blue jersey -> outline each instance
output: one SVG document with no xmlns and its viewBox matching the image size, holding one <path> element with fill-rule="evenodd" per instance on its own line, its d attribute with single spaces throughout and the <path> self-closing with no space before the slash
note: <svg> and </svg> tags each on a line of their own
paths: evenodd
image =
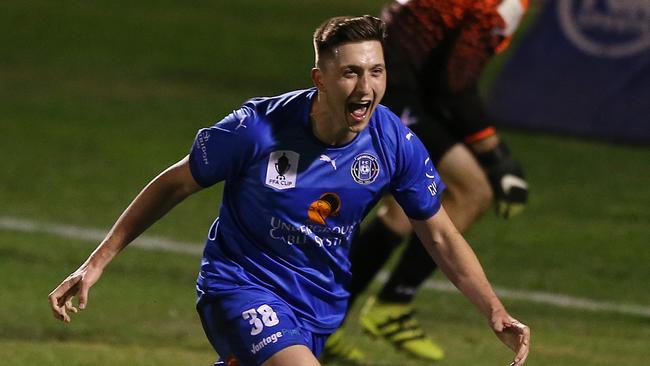
<svg viewBox="0 0 650 366">
<path fill-rule="evenodd" d="M 315 88 L 291 92 L 275 97 L 252 99 L 211 127 L 199 130 L 190 153 L 190 169 L 196 181 L 205 187 L 225 180 L 220 216 L 210 228 L 197 285 L 200 292 L 214 297 L 248 289 L 263 289 L 284 300 L 310 332 L 329 333 L 336 329 L 344 317 L 348 295 L 345 288 L 351 277 L 348 251 L 362 220 L 385 193 L 392 193 L 408 216 L 414 219 L 426 219 L 438 212 L 443 184 L 419 139 L 388 109 L 379 105 L 373 114 L 367 127 L 350 142 L 342 146 L 329 146 L 317 140 L 313 134 L 309 115 L 312 103 L 317 93 Z"/>
</svg>

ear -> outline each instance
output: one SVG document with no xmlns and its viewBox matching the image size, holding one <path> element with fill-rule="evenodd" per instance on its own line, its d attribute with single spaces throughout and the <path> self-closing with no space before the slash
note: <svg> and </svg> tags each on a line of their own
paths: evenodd
<svg viewBox="0 0 650 366">
<path fill-rule="evenodd" d="M 311 69 L 311 77 L 315 87 L 320 91 L 318 92 L 324 92 L 325 88 L 322 79 L 323 77 L 322 72 L 319 68 L 315 67 Z"/>
</svg>

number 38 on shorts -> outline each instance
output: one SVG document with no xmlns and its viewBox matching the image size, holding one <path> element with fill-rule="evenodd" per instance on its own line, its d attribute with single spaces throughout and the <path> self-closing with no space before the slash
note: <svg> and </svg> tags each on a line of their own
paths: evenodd
<svg viewBox="0 0 650 366">
<path fill-rule="evenodd" d="M 262 332 L 265 326 L 270 327 L 277 325 L 279 322 L 277 315 L 269 305 L 264 304 L 256 308 L 253 308 L 242 312 L 242 318 L 249 321 L 249 323 L 252 327 L 250 334 L 254 336 Z"/>
</svg>

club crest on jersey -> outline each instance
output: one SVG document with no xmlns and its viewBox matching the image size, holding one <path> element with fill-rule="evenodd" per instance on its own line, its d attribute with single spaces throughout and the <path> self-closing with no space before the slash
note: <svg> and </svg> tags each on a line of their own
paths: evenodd
<svg viewBox="0 0 650 366">
<path fill-rule="evenodd" d="M 372 155 L 367 153 L 363 153 L 355 157 L 353 163 L 351 167 L 351 174 L 356 183 L 363 184 L 368 184 L 373 183 L 376 179 L 379 173 L 379 166 L 378 161 L 376 157 Z"/>
<path fill-rule="evenodd" d="M 293 151 L 285 150 L 275 151 L 270 154 L 266 172 L 265 183 L 266 185 L 280 190 L 294 188 L 296 185 L 297 172 L 299 159 L 299 154 Z"/>
</svg>

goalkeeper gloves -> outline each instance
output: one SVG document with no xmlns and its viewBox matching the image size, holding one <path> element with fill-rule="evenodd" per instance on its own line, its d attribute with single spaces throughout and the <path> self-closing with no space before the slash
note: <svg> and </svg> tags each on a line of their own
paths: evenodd
<svg viewBox="0 0 650 366">
<path fill-rule="evenodd" d="M 479 162 L 486 172 L 494 193 L 496 205 L 496 211 L 497 215 L 506 219 L 516 215 L 522 212 L 527 201 L 528 197 L 528 185 L 524 178 L 521 166 L 512 156 L 506 144 L 502 140 L 497 147 L 492 150 L 482 153 L 476 155 Z"/>
</svg>

